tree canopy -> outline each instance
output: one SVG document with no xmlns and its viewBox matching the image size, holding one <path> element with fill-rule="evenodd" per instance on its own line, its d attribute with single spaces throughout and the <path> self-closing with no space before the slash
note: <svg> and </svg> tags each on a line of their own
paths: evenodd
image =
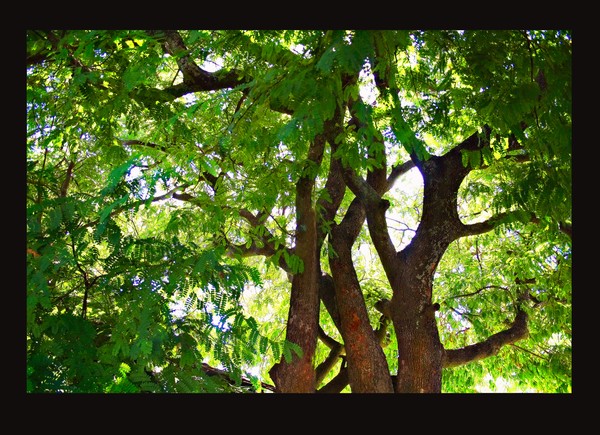
<svg viewBox="0 0 600 435">
<path fill-rule="evenodd" d="M 512 391 L 571 392 L 572 347 L 571 32 L 567 30 L 31 30 L 27 31 L 27 323 L 27 392 L 156 392 L 447 392 Z"/>
</svg>

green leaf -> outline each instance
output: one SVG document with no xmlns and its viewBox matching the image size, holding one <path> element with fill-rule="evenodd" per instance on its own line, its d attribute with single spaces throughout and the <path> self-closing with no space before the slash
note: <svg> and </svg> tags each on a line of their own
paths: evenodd
<svg viewBox="0 0 600 435">
<path fill-rule="evenodd" d="M 283 345 L 283 353 L 286 363 L 291 363 L 293 360 L 292 352 L 294 352 L 295 353 L 297 357 L 302 358 L 303 354 L 301 347 L 297 345 L 298 344 L 286 340 Z"/>
<path fill-rule="evenodd" d="M 206 171 L 213 176 L 218 176 L 217 170 L 214 168 L 218 166 L 210 159 L 203 159 L 201 160 L 200 161 L 201 167 Z"/>
<path fill-rule="evenodd" d="M 115 201 L 114 201 L 107 206 L 102 209 L 100 213 L 99 222 L 102 223 L 106 220 L 116 207 L 117 208 L 123 205 L 127 202 L 128 198 L 128 195 L 125 195 Z"/>
</svg>

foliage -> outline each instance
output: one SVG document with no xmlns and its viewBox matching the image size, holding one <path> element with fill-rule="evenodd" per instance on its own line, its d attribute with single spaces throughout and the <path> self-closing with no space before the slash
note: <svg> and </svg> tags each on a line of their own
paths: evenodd
<svg viewBox="0 0 600 435">
<path fill-rule="evenodd" d="M 315 177 L 314 204 L 320 217 L 331 202 L 327 182 L 334 156 L 362 177 L 374 170 L 443 155 L 485 125 L 493 130 L 489 148 L 462 151 L 462 165 L 473 169 L 461 185 L 458 201 L 461 218 L 465 225 L 499 217 L 494 230 L 453 241 L 437 267 L 433 292 L 442 309 L 436 314 L 442 343 L 448 350 L 474 344 L 507 327 L 526 294 L 530 338 L 502 349 L 495 357 L 444 370 L 444 392 L 473 392 L 493 378 L 509 379 L 516 390 L 569 393 L 571 382 L 571 241 L 564 230 L 571 227 L 571 36 L 569 31 L 391 31 L 191 30 L 172 33 L 128 30 L 27 31 L 27 391 L 32 392 L 264 392 L 273 363 L 303 354 L 298 345 L 285 339 L 291 277 L 307 267 L 296 253 L 296 184 L 307 175 Z M 407 246 L 418 228 L 422 210 L 422 182 L 414 168 L 400 176 L 385 197 L 393 203 L 386 217 L 397 250 Z M 373 328 L 380 326 L 379 300 L 393 297 L 365 224 L 353 249 L 353 258 Z M 340 111 L 349 127 L 325 148 L 321 164 L 309 158 L 311 142 L 322 135 Z M 327 257 L 337 255 L 326 239 L 333 224 L 340 224 L 354 197 L 348 188 L 334 218 L 320 220 L 324 240 L 320 269 L 329 273 Z M 389 327 L 383 348 L 392 374 L 398 370 L 395 330 Z M 329 337 L 344 342 L 329 313 L 321 304 L 319 325 Z M 319 341 L 314 365 L 326 359 L 330 349 Z M 192 61 L 205 75 L 192 77 Z M 337 374 L 333 370 L 322 380 L 324 385 Z"/>
</svg>

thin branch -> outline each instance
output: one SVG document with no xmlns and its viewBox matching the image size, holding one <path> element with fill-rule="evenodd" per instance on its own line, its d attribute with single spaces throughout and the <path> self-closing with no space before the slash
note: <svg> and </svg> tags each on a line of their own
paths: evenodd
<svg viewBox="0 0 600 435">
<path fill-rule="evenodd" d="M 506 287 L 494 285 L 489 285 L 484 287 L 483 287 L 471 293 L 469 293 L 448 297 L 448 299 L 454 299 L 473 296 L 478 294 L 485 290 L 493 288 L 500 289 L 505 291 L 509 291 L 510 290 Z"/>
<path fill-rule="evenodd" d="M 483 273 L 483 266 L 480 253 L 479 244 L 479 239 L 476 239 L 475 242 L 475 254 L 479 269 L 480 273 Z"/>
<path fill-rule="evenodd" d="M 133 209 L 149 202 L 152 203 L 168 199 L 177 195 L 176 191 L 181 190 L 189 185 L 185 184 L 184 185 L 178 186 L 172 189 L 166 193 L 162 195 L 154 197 L 151 199 L 141 200 L 135 201 L 126 205 L 113 209 L 109 215 L 111 217 L 115 216 L 125 211 Z M 100 218 L 86 223 L 82 225 L 82 228 L 87 227 L 91 227 L 96 225 L 100 222 Z"/>
<path fill-rule="evenodd" d="M 280 225 L 272 214 L 269 214 L 269 216 L 282 233 L 288 236 L 293 236 L 293 233 L 289 231 L 285 228 Z"/>
<path fill-rule="evenodd" d="M 164 146 L 160 145 L 150 142 L 133 139 L 134 140 L 119 140 L 120 144 L 126 146 L 136 146 L 136 145 L 153 148 L 160 150 L 160 151 L 167 152 L 167 148 Z"/>
<path fill-rule="evenodd" d="M 517 345 L 513 343 L 513 344 L 510 345 L 512 346 L 531 355 L 546 361 L 550 359 L 549 358 L 535 353 Z"/>
<path fill-rule="evenodd" d="M 449 309 L 458 315 L 465 318 L 471 322 L 471 319 L 475 317 L 481 317 L 481 315 L 480 314 L 476 314 L 465 311 L 464 312 L 449 306 Z M 464 330 L 460 331 L 458 332 L 464 332 Z M 449 305 L 446 302 L 445 305 Z M 471 328 L 467 328 L 466 330 L 470 329 Z"/>
</svg>

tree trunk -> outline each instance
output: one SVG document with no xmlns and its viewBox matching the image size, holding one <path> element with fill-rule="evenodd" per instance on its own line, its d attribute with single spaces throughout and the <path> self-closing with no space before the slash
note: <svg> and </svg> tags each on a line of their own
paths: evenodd
<svg viewBox="0 0 600 435">
<path fill-rule="evenodd" d="M 315 392 L 315 371 L 313 365 L 313 359 L 317 341 L 319 305 L 319 290 L 318 263 L 316 240 L 316 221 L 315 212 L 310 202 L 312 186 L 305 180 L 298 183 L 297 210 L 297 243 L 294 253 L 302 259 L 304 266 L 303 273 L 297 273 L 293 276 L 287 327 L 286 334 L 286 339 L 300 346 L 304 355 L 300 358 L 293 354 L 291 363 L 283 360 L 271 369 L 270 374 L 275 383 L 277 392 L 294 393 L 306 393 Z"/>
<path fill-rule="evenodd" d="M 341 333 L 344 340 L 346 353 L 348 360 L 348 378 L 352 391 L 356 393 L 381 392 L 393 393 L 393 387 L 387 362 L 380 344 L 371 326 L 359 282 L 353 265 L 351 253 L 352 240 L 348 240 L 345 234 L 340 233 L 340 227 L 335 227 L 332 233 L 332 242 L 336 255 L 330 262 L 334 283 L 337 305 L 341 321 Z"/>
<path fill-rule="evenodd" d="M 319 321 L 319 284 L 320 280 L 319 253 L 317 242 L 318 237 L 316 215 L 312 195 L 316 173 L 310 171 L 310 163 L 306 168 L 306 172 L 298 181 L 296 185 L 296 245 L 294 252 L 303 262 L 303 271 L 299 272 L 294 271 L 286 333 L 286 339 L 298 345 L 302 350 L 302 357 L 292 356 L 292 361 L 288 362 L 283 359 L 271 369 L 269 373 L 276 386 L 276 392 L 291 393 L 310 393 L 316 391 L 316 377 L 313 362 L 317 341 Z M 318 167 L 322 160 L 326 140 L 324 135 L 318 135 L 310 146 L 307 160 Z"/>
<path fill-rule="evenodd" d="M 441 386 L 444 350 L 440 341 L 435 316 L 435 312 L 440 306 L 431 302 L 431 280 L 428 276 L 421 280 L 417 278 L 419 274 L 417 268 L 402 264 L 403 272 L 400 279 L 399 288 L 395 288 L 391 303 L 392 316 L 398 344 L 398 374 L 394 388 L 396 393 L 441 393 Z"/>
</svg>

